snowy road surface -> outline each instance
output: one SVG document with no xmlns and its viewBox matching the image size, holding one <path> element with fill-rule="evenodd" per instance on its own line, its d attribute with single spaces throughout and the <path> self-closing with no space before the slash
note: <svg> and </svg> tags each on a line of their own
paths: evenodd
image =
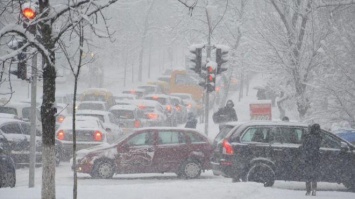
<svg viewBox="0 0 355 199">
<path fill-rule="evenodd" d="M 145 174 L 123 175 L 115 175 L 113 179 L 91 179 L 89 175 L 79 174 L 78 186 L 78 198 L 89 199 L 109 199 L 113 198 L 132 199 L 235 199 L 291 199 L 308 198 L 304 195 L 305 191 L 304 183 L 300 182 L 291 182 L 277 181 L 273 187 L 265 188 L 260 184 L 248 182 L 232 183 L 230 179 L 218 176 L 214 176 L 211 171 L 202 174 L 201 178 L 192 180 L 178 179 L 175 174 Z M 41 188 L 41 176 L 42 168 L 36 168 L 35 188 L 28 188 L 28 168 L 22 168 L 17 170 L 17 184 L 15 188 L 4 188 L 0 189 L 0 199 L 36 199 L 40 198 Z M 67 199 L 72 198 L 72 193 L 73 175 L 68 162 L 64 162 L 57 168 L 56 175 L 56 193 L 57 199 Z M 346 199 L 351 199 L 355 198 L 355 193 L 348 192 L 342 184 L 330 183 L 320 183 L 317 195 L 317 199 L 327 198 L 331 199 L 335 198 Z"/>
</svg>

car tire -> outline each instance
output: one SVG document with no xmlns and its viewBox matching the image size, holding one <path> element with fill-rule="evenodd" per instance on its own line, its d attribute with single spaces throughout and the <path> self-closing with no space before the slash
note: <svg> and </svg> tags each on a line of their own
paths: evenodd
<svg viewBox="0 0 355 199">
<path fill-rule="evenodd" d="M 248 171 L 246 175 L 246 181 L 251 181 L 256 182 L 263 183 L 265 187 L 272 187 L 275 181 L 275 173 L 273 169 L 268 165 L 264 163 L 257 163 L 253 165 L 252 165 Z"/>
<path fill-rule="evenodd" d="M 115 167 L 113 163 L 114 162 L 112 162 L 108 160 L 102 160 L 97 162 L 96 162 L 94 166 L 93 172 L 92 172 L 91 176 L 95 178 L 108 179 L 113 177 L 115 171 Z"/>
<path fill-rule="evenodd" d="M 182 164 L 180 168 L 180 172 L 182 176 L 188 179 L 192 179 L 197 178 L 200 176 L 201 172 L 201 166 L 198 161 L 192 160 L 187 160 Z"/>
</svg>

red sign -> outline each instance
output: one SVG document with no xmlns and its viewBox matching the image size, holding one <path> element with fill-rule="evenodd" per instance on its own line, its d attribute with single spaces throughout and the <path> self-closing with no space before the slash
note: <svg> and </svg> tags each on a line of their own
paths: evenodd
<svg viewBox="0 0 355 199">
<path fill-rule="evenodd" d="M 250 104 L 250 114 L 251 120 L 272 120 L 271 107 L 271 103 L 252 103 L 254 104 Z"/>
</svg>

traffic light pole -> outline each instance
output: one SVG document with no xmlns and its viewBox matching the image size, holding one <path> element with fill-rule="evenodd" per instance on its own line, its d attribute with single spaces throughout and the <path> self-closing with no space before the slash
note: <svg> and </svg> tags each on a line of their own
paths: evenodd
<svg viewBox="0 0 355 199">
<path fill-rule="evenodd" d="M 29 176 L 29 188 L 30 188 L 34 187 L 35 181 L 34 182 L 35 177 L 35 173 L 36 155 L 35 156 L 36 148 L 36 139 L 35 141 L 36 135 L 36 120 L 37 116 L 36 111 L 36 103 L 37 83 L 37 54 L 35 54 L 32 59 L 32 66 L 31 87 L 31 114 L 30 121 L 31 125 L 30 144 L 30 155 Z"/>
</svg>

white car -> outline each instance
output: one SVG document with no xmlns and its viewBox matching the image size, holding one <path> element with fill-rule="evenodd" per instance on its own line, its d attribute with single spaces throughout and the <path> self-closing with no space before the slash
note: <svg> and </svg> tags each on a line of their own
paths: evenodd
<svg viewBox="0 0 355 199">
<path fill-rule="evenodd" d="M 103 124 L 99 119 L 95 117 L 83 116 L 76 116 L 75 128 L 76 136 L 76 144 L 77 150 L 83 149 L 102 144 L 103 143 L 108 143 L 109 138 L 108 133 L 105 128 Z M 63 148 L 63 159 L 67 159 L 72 156 L 73 152 L 73 124 L 72 120 L 73 120 L 72 116 L 67 116 L 57 130 L 55 134 L 56 138 L 62 142 Z"/>
<path fill-rule="evenodd" d="M 107 111 L 103 111 L 87 110 L 78 110 L 76 113 L 77 116 L 90 116 L 98 118 L 103 124 L 107 132 L 108 132 L 109 142 L 117 140 L 118 138 L 122 136 L 123 133 L 121 128 L 120 128 L 118 120 L 116 118 L 111 112 Z"/>
<path fill-rule="evenodd" d="M 119 123 L 121 128 L 123 129 L 123 132 L 130 132 L 135 128 L 139 128 L 144 127 L 146 123 L 146 119 L 140 117 L 143 115 L 143 111 L 140 110 L 137 106 L 133 105 L 116 105 L 111 107 L 109 111 L 115 116 Z"/>
<path fill-rule="evenodd" d="M 117 94 L 113 96 L 115 100 L 115 102 L 125 100 L 136 100 L 136 96 L 132 94 L 124 93 L 120 94 Z"/>
</svg>

